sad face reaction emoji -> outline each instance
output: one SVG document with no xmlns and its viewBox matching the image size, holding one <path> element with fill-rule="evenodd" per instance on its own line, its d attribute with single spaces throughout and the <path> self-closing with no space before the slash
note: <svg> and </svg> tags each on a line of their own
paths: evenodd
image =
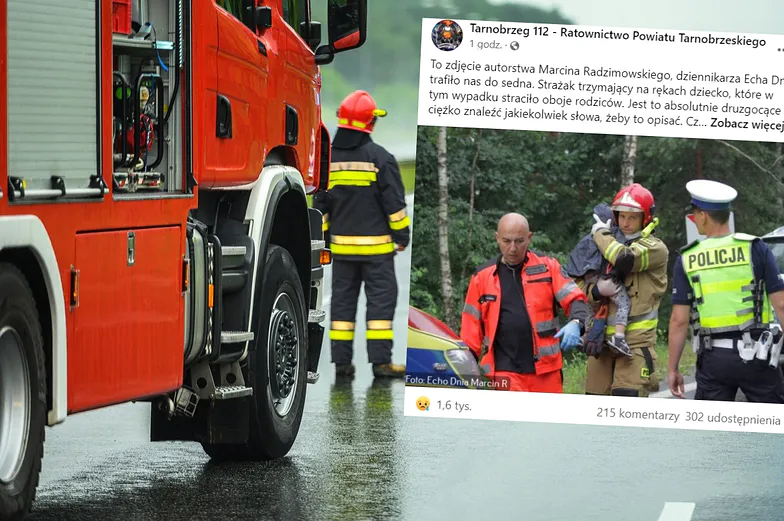
<svg viewBox="0 0 784 521">
<path fill-rule="evenodd" d="M 421 411 L 425 411 L 429 410 L 430 400 L 426 397 L 422 396 L 417 399 L 416 404 L 417 408 Z"/>
</svg>

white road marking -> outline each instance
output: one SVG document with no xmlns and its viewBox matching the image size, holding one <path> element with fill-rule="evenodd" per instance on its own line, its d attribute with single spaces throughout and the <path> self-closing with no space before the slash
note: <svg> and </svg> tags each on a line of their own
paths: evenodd
<svg viewBox="0 0 784 521">
<path fill-rule="evenodd" d="M 674 397 L 668 389 L 664 389 L 666 390 L 650 394 L 649 397 L 660 398 L 667 398 Z M 692 382 L 685 385 L 684 388 L 684 393 L 688 393 L 694 391 L 697 386 L 697 382 Z"/>
<path fill-rule="evenodd" d="M 677 502 L 666 502 L 658 520 L 659 521 L 691 521 L 695 507 L 695 503 Z"/>
</svg>

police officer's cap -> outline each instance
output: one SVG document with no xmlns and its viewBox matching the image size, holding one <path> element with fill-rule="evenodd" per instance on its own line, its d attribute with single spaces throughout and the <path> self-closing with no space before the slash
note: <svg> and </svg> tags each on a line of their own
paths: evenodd
<svg viewBox="0 0 784 521">
<path fill-rule="evenodd" d="M 686 188 L 691 196 L 691 205 L 705 211 L 729 210 L 731 202 L 737 197 L 738 193 L 734 188 L 722 183 L 710 180 L 692 180 L 686 184 Z"/>
</svg>

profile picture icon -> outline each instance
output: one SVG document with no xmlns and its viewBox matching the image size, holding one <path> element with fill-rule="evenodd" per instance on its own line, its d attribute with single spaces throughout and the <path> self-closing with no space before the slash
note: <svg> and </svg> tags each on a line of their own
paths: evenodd
<svg viewBox="0 0 784 521">
<path fill-rule="evenodd" d="M 439 49 L 443 51 L 453 51 L 460 45 L 463 39 L 463 32 L 461 28 L 455 21 L 449 20 L 440 20 L 434 27 L 431 35 L 434 45 Z"/>
</svg>

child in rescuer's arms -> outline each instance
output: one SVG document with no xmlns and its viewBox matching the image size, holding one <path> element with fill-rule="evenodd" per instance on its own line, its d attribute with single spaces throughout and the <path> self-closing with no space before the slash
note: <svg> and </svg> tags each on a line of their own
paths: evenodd
<svg viewBox="0 0 784 521">
<path fill-rule="evenodd" d="M 572 277 L 583 277 L 587 283 L 596 284 L 600 287 L 605 285 L 618 287 L 617 291 L 608 298 L 616 305 L 615 326 L 615 334 L 607 339 L 607 343 L 611 348 L 628 357 L 634 356 L 625 339 L 625 330 L 628 320 L 631 304 L 624 281 L 627 274 L 620 271 L 602 256 L 590 233 L 582 238 L 570 255 L 566 271 Z M 602 203 L 594 207 L 594 212 L 603 222 L 612 219 L 612 212 L 608 204 Z M 626 239 L 616 224 L 613 224 L 611 230 L 620 243 L 624 243 Z"/>
</svg>

